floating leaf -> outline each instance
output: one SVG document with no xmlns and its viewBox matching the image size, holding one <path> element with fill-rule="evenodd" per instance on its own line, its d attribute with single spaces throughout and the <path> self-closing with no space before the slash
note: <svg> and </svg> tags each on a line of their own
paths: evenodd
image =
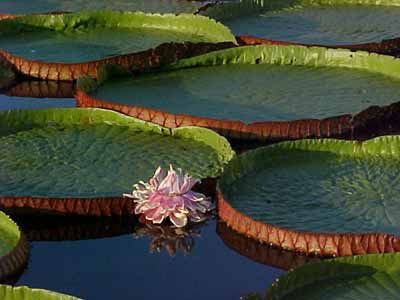
<svg viewBox="0 0 400 300">
<path fill-rule="evenodd" d="M 0 20 L 0 48 L 14 55 L 27 59 L 53 63 L 77 63 L 103 59 L 107 57 L 143 51 L 167 42 L 182 42 L 186 41 L 197 42 L 236 42 L 235 38 L 225 26 L 206 17 L 189 14 L 174 15 L 146 14 L 142 12 L 127 12 L 99 11 L 97 12 L 83 12 L 68 14 L 20 16 L 14 19 Z M 2 55 L 12 61 L 6 53 Z"/>
<path fill-rule="evenodd" d="M 360 143 L 332 139 L 285 142 L 245 153 L 229 164 L 220 180 L 219 211 L 220 217 L 236 230 L 268 243 L 287 249 L 323 255 L 344 255 L 400 251 L 400 240 L 395 235 L 399 236 L 400 203 L 397 198 L 400 192 L 398 188 L 400 161 L 398 157 L 400 150 L 400 136 L 386 136 Z"/>
<path fill-rule="evenodd" d="M 41 289 L 32 289 L 24 286 L 22 287 L 15 287 L 3 285 L 0 285 L 0 298 L 3 300 L 34 300 L 32 299 L 39 300 L 79 300 L 79 298 L 67 295 L 54 292 Z"/>
<path fill-rule="evenodd" d="M 0 147 L 2 151 L 2 157 L 0 161 L 0 171 L 3 175 L 0 182 L 1 205 L 13 206 L 19 198 L 28 206 L 65 212 L 79 212 L 83 214 L 110 214 L 133 211 L 133 200 L 120 198 L 123 193 L 131 190 L 132 183 L 148 178 L 159 165 L 165 166 L 172 164 L 199 178 L 218 177 L 224 166 L 232 157 L 233 153 L 227 141 L 210 130 L 192 127 L 170 130 L 110 111 L 95 109 L 50 109 L 30 111 L 12 111 L 0 114 L 0 121 L 2 132 L 0 139 Z M 87 202 L 95 203 L 89 209 Z M 102 209 L 102 205 L 115 208 Z M 48 201 L 49 197 L 60 201 Z M 32 197 L 39 200 L 32 202 Z M 95 204 L 101 202 L 100 208 Z"/>
<path fill-rule="evenodd" d="M 193 125 L 211 128 L 228 137 L 238 139 L 274 140 L 313 137 L 347 137 L 352 134 L 352 119 L 349 113 L 356 113 L 372 105 L 387 104 L 400 99 L 399 88 L 400 60 L 381 55 L 372 55 L 366 52 L 354 52 L 347 50 L 297 46 L 246 46 L 227 49 L 181 60 L 165 68 L 165 72 L 146 74 L 134 78 L 130 77 L 124 79 L 104 69 L 103 76 L 109 79 L 96 89 L 93 85 L 89 88 L 82 86 L 76 97 L 79 106 L 104 108 L 116 110 L 132 116 L 173 128 L 183 125 Z"/>
<path fill-rule="evenodd" d="M 22 269 L 28 259 L 29 249 L 28 245 L 24 237 L 21 233 L 18 227 L 7 215 L 0 211 L 0 281 L 6 281 L 10 277 L 17 275 Z"/>
<path fill-rule="evenodd" d="M 291 299 L 302 300 L 340 300 L 344 299 L 359 300 L 381 300 L 398 299 L 400 292 L 399 276 L 400 272 L 400 253 L 393 254 L 378 254 L 341 258 L 303 265 L 281 277 L 269 288 L 267 299 L 274 300 L 287 300 Z"/>
</svg>

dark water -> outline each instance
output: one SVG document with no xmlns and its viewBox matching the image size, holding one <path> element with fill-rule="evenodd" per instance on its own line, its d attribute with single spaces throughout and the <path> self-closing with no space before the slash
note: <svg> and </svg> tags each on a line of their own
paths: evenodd
<svg viewBox="0 0 400 300">
<path fill-rule="evenodd" d="M 175 256 L 171 258 L 164 246 L 159 253 L 149 253 L 150 242 L 155 238 L 161 238 L 161 229 L 139 226 L 136 221 L 130 220 L 122 224 L 118 221 L 85 218 L 71 222 L 69 218 L 58 217 L 45 222 L 39 216 L 32 219 L 22 216 L 16 216 L 16 221 L 32 241 L 31 257 L 27 268 L 15 285 L 24 285 L 67 293 L 87 299 L 105 300 L 114 299 L 179 299 L 198 300 L 211 299 L 226 300 L 237 299 L 249 293 L 265 293 L 266 287 L 285 271 L 249 259 L 226 246 L 216 231 L 217 221 L 212 219 L 202 227 L 193 229 L 191 233 L 164 232 L 164 236 L 170 239 L 169 245 L 179 245 Z M 0 98 L 0 110 L 21 108 L 34 109 L 49 107 L 70 107 L 75 105 L 74 99 L 12 97 L 2 94 Z M 46 96 L 45 91 L 52 95 L 69 95 L 64 91 L 63 93 L 41 87 L 41 96 Z M 13 93 L 27 94 L 26 89 L 14 89 Z M 186 256 L 182 250 L 190 248 L 191 241 L 195 242 Z"/>
<path fill-rule="evenodd" d="M 64 292 L 88 299 L 204 299 L 238 299 L 242 296 L 254 292 L 265 292 L 267 286 L 284 271 L 254 262 L 240 255 L 227 247 L 216 233 L 216 221 L 209 221 L 207 225 L 199 229 L 201 237 L 194 237 L 194 244 L 192 250 L 185 256 L 182 251 L 178 250 L 175 257 L 171 257 L 165 249 L 154 253 L 149 253 L 149 244 L 153 237 L 149 236 L 136 237 L 132 234 L 126 234 L 109 238 L 101 238 L 89 240 L 53 242 L 33 242 L 30 262 L 28 268 L 18 281 L 17 285 L 26 285 Z"/>
<path fill-rule="evenodd" d="M 75 99 L 65 98 L 57 99 L 45 98 L 39 99 L 35 98 L 19 97 L 11 97 L 0 93 L 0 111 L 4 111 L 12 109 L 37 109 L 55 107 L 75 107 Z"/>
</svg>

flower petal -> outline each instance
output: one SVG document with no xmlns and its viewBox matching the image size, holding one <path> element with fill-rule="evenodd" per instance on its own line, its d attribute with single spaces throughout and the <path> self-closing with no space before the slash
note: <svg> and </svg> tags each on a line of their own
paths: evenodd
<svg viewBox="0 0 400 300">
<path fill-rule="evenodd" d="M 169 217 L 172 223 L 177 227 L 184 227 L 187 223 L 187 218 L 185 214 L 179 213 L 174 213 L 169 216 Z"/>
</svg>

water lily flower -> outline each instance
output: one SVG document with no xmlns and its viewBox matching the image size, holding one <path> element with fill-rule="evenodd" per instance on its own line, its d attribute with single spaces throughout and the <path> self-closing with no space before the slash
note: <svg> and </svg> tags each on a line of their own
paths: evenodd
<svg viewBox="0 0 400 300">
<path fill-rule="evenodd" d="M 212 204 L 205 195 L 191 191 L 194 185 L 200 182 L 200 179 L 195 179 L 188 175 L 183 173 L 181 169 L 174 170 L 170 164 L 170 168 L 167 174 L 163 171 L 161 167 L 158 167 L 153 176 L 146 182 L 141 181 L 133 186 L 134 188 L 132 194 L 124 194 L 125 197 L 132 198 L 136 205 L 135 210 L 135 214 L 143 214 L 144 218 L 154 224 L 158 224 L 162 223 L 164 219 L 169 219 L 177 227 L 184 227 L 190 219 L 191 222 L 199 222 L 205 220 L 205 213 L 211 210 Z"/>
</svg>

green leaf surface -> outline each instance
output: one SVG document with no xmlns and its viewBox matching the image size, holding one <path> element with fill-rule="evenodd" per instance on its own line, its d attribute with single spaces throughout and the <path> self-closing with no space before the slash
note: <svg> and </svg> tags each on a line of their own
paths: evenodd
<svg viewBox="0 0 400 300">
<path fill-rule="evenodd" d="M 209 130 L 203 128 L 187 127 L 172 130 L 148 123 L 111 111 L 96 109 L 51 109 L 31 111 L 27 110 L 11 111 L 0 114 L 0 125 L 1 129 L 0 148 L 3 154 L 0 160 L 0 196 L 73 197 L 117 197 L 131 190 L 132 184 L 150 177 L 159 165 L 166 167 L 170 164 L 180 168 L 198 178 L 217 177 L 234 154 L 226 139 Z"/>
<path fill-rule="evenodd" d="M 0 261 L 1 263 L 1 258 L 13 251 L 17 245 L 20 239 L 21 234 L 18 227 L 7 215 L 0 211 Z M 1 291 L 0 294 L 1 296 Z"/>
<path fill-rule="evenodd" d="M 400 25 L 397 21 L 400 17 L 400 7 L 396 6 L 375 5 L 345 4 L 329 5 L 304 5 L 278 10 L 271 9 L 247 16 L 232 18 L 224 22 L 232 31 L 236 36 L 249 35 L 266 39 L 293 42 L 307 44 L 334 45 L 346 45 L 367 43 L 380 41 L 399 37 Z"/>
<path fill-rule="evenodd" d="M 165 42 L 222 42 L 227 41 L 236 42 L 235 38 L 225 26 L 207 17 L 188 14 L 175 15 L 171 14 L 148 14 L 140 12 L 92 11 L 88 11 L 71 14 L 55 15 L 36 15 L 24 16 L 13 19 L 0 20 L 0 48 L 17 55 L 25 58 L 49 62 L 79 62 L 100 59 L 112 56 L 137 52 L 153 48 Z"/>
<path fill-rule="evenodd" d="M 173 70 L 168 72 L 145 74 L 141 76 L 121 78 L 117 73 L 102 77 L 110 79 L 96 89 L 91 80 L 82 80 L 80 86 L 94 98 L 114 103 L 148 108 L 175 114 L 226 120 L 241 121 L 247 123 L 269 121 L 287 121 L 312 118 L 320 119 L 348 113 L 356 114 L 372 105 L 387 105 L 400 99 L 400 80 L 375 73 L 362 70 L 334 67 L 325 67 L 260 64 L 228 64 Z M 84 86 L 83 82 L 92 84 Z"/>
<path fill-rule="evenodd" d="M 224 197 L 233 208 L 256 220 L 290 230 L 323 233 L 363 233 L 372 232 L 400 234 L 400 189 L 398 183 L 400 179 L 399 173 L 400 165 L 400 136 L 386 136 L 369 140 L 364 143 L 331 139 L 313 140 L 304 140 L 292 142 L 285 142 L 248 152 L 236 158 L 226 167 L 219 183 L 219 187 Z"/>
<path fill-rule="evenodd" d="M 400 60 L 387 56 L 337 49 L 329 49 L 318 47 L 309 48 L 300 46 L 247 46 L 218 51 L 204 55 L 182 60 L 165 68 L 165 72 L 156 72 L 140 76 L 123 78 L 111 70 L 103 70 L 101 78 L 109 79 L 97 88 L 89 79 L 82 80 L 82 84 L 87 83 L 91 88 L 82 86 L 93 97 L 109 102 L 164 111 L 169 113 L 224 120 L 233 120 L 248 123 L 263 121 L 286 121 L 313 118 L 325 118 L 345 114 L 356 114 L 372 105 L 387 105 L 400 99 Z"/>
<path fill-rule="evenodd" d="M 301 266 L 281 277 L 270 287 L 266 299 L 275 300 L 345 300 L 394 300 L 398 299 L 400 292 L 400 253 L 394 253 L 392 254 L 374 254 L 359 256 L 339 258 L 308 264 Z"/>
<path fill-rule="evenodd" d="M 79 300 L 79 298 L 67 295 L 46 290 L 40 289 L 32 289 L 28 287 L 24 286 L 20 287 L 15 287 L 4 285 L 0 285 L 0 299 L 5 300 Z"/>
<path fill-rule="evenodd" d="M 195 57 L 181 60 L 165 68 L 176 69 L 203 66 L 208 66 L 230 64 L 267 64 L 304 66 L 321 67 L 341 67 L 359 69 L 383 74 L 390 77 L 400 79 L 400 59 L 389 56 L 382 55 L 360 51 L 355 52 L 345 49 L 332 49 L 320 47 L 284 46 L 258 45 L 260 46 L 249 46 L 239 47 L 221 50 Z"/>
<path fill-rule="evenodd" d="M 354 5 L 385 6 L 400 6 L 400 1 L 396 0 L 318 0 L 286 0 L 278 1 L 274 0 L 270 1 L 266 0 L 240 0 L 238 1 L 232 1 L 213 6 L 202 12 L 202 14 L 218 20 L 227 20 L 235 18 L 241 18 L 249 15 L 253 15 L 268 11 L 286 10 L 294 9 L 305 6 L 319 6 Z M 338 22 L 337 25 L 341 25 Z"/>
</svg>

